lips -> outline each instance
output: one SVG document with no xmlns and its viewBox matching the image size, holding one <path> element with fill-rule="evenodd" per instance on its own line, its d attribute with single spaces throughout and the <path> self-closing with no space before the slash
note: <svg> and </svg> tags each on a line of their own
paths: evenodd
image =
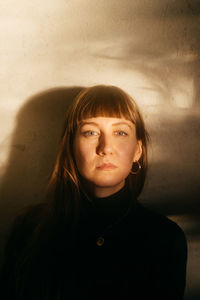
<svg viewBox="0 0 200 300">
<path fill-rule="evenodd" d="M 110 163 L 104 163 L 102 164 L 98 166 L 97 165 L 97 169 L 102 170 L 111 170 L 116 168 L 116 166 Z"/>
</svg>

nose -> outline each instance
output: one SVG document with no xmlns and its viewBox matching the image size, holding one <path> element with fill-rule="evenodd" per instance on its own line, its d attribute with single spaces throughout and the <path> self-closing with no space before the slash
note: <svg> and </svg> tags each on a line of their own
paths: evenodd
<svg viewBox="0 0 200 300">
<path fill-rule="evenodd" d="M 101 134 L 99 138 L 99 139 L 96 151 L 97 151 L 97 154 L 101 156 L 111 154 L 113 153 L 113 148 L 112 141 L 111 137 L 105 134 Z"/>
</svg>

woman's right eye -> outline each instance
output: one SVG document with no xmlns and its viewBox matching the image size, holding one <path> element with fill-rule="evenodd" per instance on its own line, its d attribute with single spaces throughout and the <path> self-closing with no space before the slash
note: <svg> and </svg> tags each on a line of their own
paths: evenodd
<svg viewBox="0 0 200 300">
<path fill-rule="evenodd" d="M 98 134 L 98 132 L 90 130 L 86 131 L 82 133 L 84 136 L 97 136 Z"/>
</svg>

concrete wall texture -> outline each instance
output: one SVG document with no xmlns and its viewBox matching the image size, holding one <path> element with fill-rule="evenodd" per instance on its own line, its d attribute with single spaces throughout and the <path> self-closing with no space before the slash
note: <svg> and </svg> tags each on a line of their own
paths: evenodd
<svg viewBox="0 0 200 300">
<path fill-rule="evenodd" d="M 35 203 L 41 200 L 52 169 L 65 111 L 68 104 L 83 87 L 99 84 L 111 84 L 119 86 L 132 95 L 140 107 L 152 140 L 150 152 L 150 169 L 145 188 L 140 200 L 145 204 L 175 220 L 185 231 L 188 242 L 188 254 L 187 285 L 185 299 L 200 299 L 200 213 L 199 196 L 200 110 L 199 96 L 200 92 L 200 1 L 196 0 L 83 0 L 50 0 L 46 1 L 8 0 L 0 3 L 0 148 L 0 217 L 1 245 L 2 249 L 8 228 L 19 209 L 31 203 Z"/>
</svg>

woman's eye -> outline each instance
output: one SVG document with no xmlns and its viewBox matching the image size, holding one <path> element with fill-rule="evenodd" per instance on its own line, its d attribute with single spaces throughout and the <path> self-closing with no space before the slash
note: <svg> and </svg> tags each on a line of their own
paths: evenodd
<svg viewBox="0 0 200 300">
<path fill-rule="evenodd" d="M 121 136 L 127 136 L 128 134 L 126 132 L 122 131 L 116 131 L 115 134 Z"/>
<path fill-rule="evenodd" d="M 97 136 L 98 134 L 98 132 L 90 130 L 88 131 L 83 132 L 83 135 L 86 136 Z"/>
</svg>

